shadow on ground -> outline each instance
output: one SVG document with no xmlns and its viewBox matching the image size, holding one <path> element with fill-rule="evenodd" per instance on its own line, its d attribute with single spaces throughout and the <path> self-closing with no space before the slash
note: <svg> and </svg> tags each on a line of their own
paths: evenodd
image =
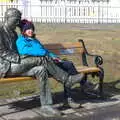
<svg viewBox="0 0 120 120">
<path fill-rule="evenodd" d="M 29 98 L 30 99 L 26 99 L 11 103 L 12 106 L 17 108 L 21 110 L 29 109 L 34 108 L 40 106 L 39 94 L 38 96 Z M 113 96 L 116 95 L 118 95 L 120 93 L 120 89 L 116 88 L 116 85 L 120 83 L 120 80 L 115 80 L 117 81 L 106 83 L 104 83 L 103 87 L 104 95 L 105 95 L 103 99 L 103 100 L 108 99 Z M 77 88 L 72 89 L 72 97 L 73 97 L 75 101 L 79 102 L 85 100 L 90 101 L 88 100 L 93 100 L 95 99 L 99 101 L 100 98 L 95 94 L 94 95 L 91 91 L 91 94 L 88 94 L 82 93 L 80 88 L 79 87 L 75 87 Z M 59 104 L 64 102 L 64 97 L 63 92 L 58 92 L 53 94 L 53 98 L 54 104 Z"/>
<path fill-rule="evenodd" d="M 108 97 L 109 97 L 120 94 L 120 80 L 116 80 L 108 83 L 104 83 L 103 87 L 104 91 L 104 92 L 107 96 Z"/>
<path fill-rule="evenodd" d="M 104 83 L 104 96 L 106 96 L 102 99 L 96 95 L 94 94 L 86 94 L 82 93 L 80 88 L 77 88 L 79 87 L 73 89 L 72 92 L 72 97 L 78 102 L 82 104 L 89 102 L 97 103 L 114 101 L 118 100 L 115 98 L 116 99 L 111 99 L 111 97 L 115 96 L 113 95 L 118 95 L 120 93 L 120 89 L 115 87 L 117 86 L 116 85 L 120 83 L 120 80 L 119 80 L 112 82 L 108 83 Z M 31 109 L 38 108 L 40 107 L 40 103 L 39 96 L 34 96 L 36 97 L 31 97 L 17 101 L 18 102 L 13 102 L 9 104 L 10 108 L 11 109 L 15 109 L 15 111 L 13 112 L 11 110 L 11 112 L 0 115 L 0 116 L 7 115 L 13 113 L 17 113 L 18 112 L 27 110 Z M 64 97 L 63 92 L 60 92 L 53 94 L 53 98 L 54 104 L 62 104 L 64 101 Z M 61 110 L 61 109 L 62 105 L 57 108 Z M 62 108 L 62 110 L 65 109 L 69 109 L 67 108 Z M 54 120 L 52 117 L 51 120 Z M 60 119 L 61 120 L 61 118 L 58 118 L 58 120 Z M 37 120 L 37 118 L 35 119 Z M 65 119 L 67 120 L 67 118 Z"/>
</svg>

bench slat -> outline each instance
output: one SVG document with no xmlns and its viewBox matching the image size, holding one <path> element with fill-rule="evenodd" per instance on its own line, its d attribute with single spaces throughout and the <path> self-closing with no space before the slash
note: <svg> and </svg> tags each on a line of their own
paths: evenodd
<svg viewBox="0 0 120 120">
<path fill-rule="evenodd" d="M 36 78 L 30 77 L 12 77 L 10 78 L 2 78 L 0 79 L 0 83 L 4 83 L 15 82 L 25 81 L 29 80 L 33 80 Z M 79 72 L 88 73 L 98 72 L 101 70 L 99 68 L 95 67 L 88 67 L 84 66 L 80 66 L 78 67 L 77 68 L 78 73 Z"/>
<path fill-rule="evenodd" d="M 10 78 L 2 78 L 0 79 L 0 83 L 4 83 L 13 82 L 17 82 L 30 80 L 34 80 L 36 78 L 30 77 L 12 77 Z"/>
<path fill-rule="evenodd" d="M 51 44 L 47 44 L 43 45 L 46 46 L 44 47 L 51 50 L 54 49 L 64 49 L 67 48 L 65 49 L 70 48 L 78 48 L 76 47 L 80 48 L 84 48 L 83 47 L 82 43 L 78 42 L 71 43 L 65 42 L 63 43 L 65 44 L 57 43 Z"/>
<path fill-rule="evenodd" d="M 76 54 L 82 54 L 84 51 L 84 49 L 80 48 L 71 48 L 65 49 L 66 48 L 62 49 L 50 49 L 48 50 L 56 54 L 61 55 L 68 55 L 73 54 L 71 55 Z"/>
<path fill-rule="evenodd" d="M 92 67 L 82 66 L 78 66 L 80 67 L 76 67 L 76 68 L 78 72 L 89 73 L 99 72 L 101 70 L 97 67 Z"/>
<path fill-rule="evenodd" d="M 81 55 L 84 51 L 84 48 L 82 43 L 78 42 L 74 42 L 74 44 L 72 43 L 66 42 L 63 44 L 59 43 L 51 44 L 46 44 L 44 45 L 45 47 L 46 48 L 50 51 L 56 54 L 60 55 L 64 55 L 77 54 L 81 53 Z"/>
</svg>

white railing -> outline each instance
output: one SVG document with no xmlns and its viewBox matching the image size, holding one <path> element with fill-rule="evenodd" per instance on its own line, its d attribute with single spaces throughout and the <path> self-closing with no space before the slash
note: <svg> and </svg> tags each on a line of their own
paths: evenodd
<svg viewBox="0 0 120 120">
<path fill-rule="evenodd" d="M 14 7 L 20 9 L 23 14 L 23 18 L 31 19 L 31 20 L 35 22 L 48 23 L 120 23 L 120 6 L 112 6 L 108 3 L 101 3 L 103 2 L 96 3 L 98 2 L 94 3 L 90 2 L 91 3 L 79 3 L 79 1 L 56 1 L 58 2 L 52 1 L 39 1 L 37 2 L 33 1 L 28 1 L 24 4 L 21 2 L 7 3 L 9 2 L 1 2 L 0 5 L 0 19 L 2 22 L 4 14 L 7 8 Z"/>
</svg>

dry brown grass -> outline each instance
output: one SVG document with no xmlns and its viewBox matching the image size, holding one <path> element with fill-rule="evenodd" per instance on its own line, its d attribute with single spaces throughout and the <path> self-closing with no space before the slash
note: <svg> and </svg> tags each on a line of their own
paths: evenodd
<svg viewBox="0 0 120 120">
<path fill-rule="evenodd" d="M 120 80 L 120 29 L 120 25 L 96 25 L 78 24 L 35 24 L 36 26 L 37 39 L 38 37 L 42 43 L 68 42 L 67 41 L 73 42 L 79 39 L 83 39 L 87 48 L 89 52 L 93 54 L 97 54 L 102 56 L 104 60 L 103 66 L 105 71 L 105 78 L 104 80 L 105 82 L 110 84 L 109 86 L 111 87 L 111 84 L 115 82 L 118 80 Z M 27 95 L 31 90 L 31 93 L 36 93 L 36 91 L 39 91 L 38 86 L 36 89 L 36 83 L 33 84 L 29 83 L 29 87 L 27 87 L 26 86 L 28 86 L 28 82 L 25 86 L 25 84 L 24 85 L 20 83 L 19 85 L 15 85 L 18 87 L 13 87 L 10 89 L 17 89 L 22 93 L 23 91 L 27 91 Z M 55 89 L 55 88 L 56 82 L 54 81 L 55 84 L 53 86 L 52 84 L 53 91 L 57 91 L 61 90 L 62 87 L 61 86 Z M 0 92 L 0 96 L 6 96 L 4 95 L 8 93 L 4 89 L 4 92 Z M 5 88 L 5 86 L 1 86 L 1 88 Z M 120 88 L 119 85 L 117 85 L 117 88 Z M 13 92 L 13 90 L 10 91 Z M 11 86 L 10 84 L 9 87 Z"/>
</svg>

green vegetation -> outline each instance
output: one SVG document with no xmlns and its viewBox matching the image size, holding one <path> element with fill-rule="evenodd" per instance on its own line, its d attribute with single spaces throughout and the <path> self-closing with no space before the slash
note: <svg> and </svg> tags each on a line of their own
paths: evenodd
<svg viewBox="0 0 120 120">
<path fill-rule="evenodd" d="M 79 39 L 83 39 L 87 48 L 89 52 L 93 54 L 97 54 L 102 56 L 104 60 L 103 66 L 105 71 L 104 88 L 104 90 L 110 93 L 116 94 L 120 94 L 120 82 L 119 84 L 120 78 L 120 30 L 120 26 L 116 24 L 117 25 L 100 25 L 74 24 L 41 24 L 35 23 L 36 27 L 37 37 L 38 38 L 40 39 L 42 43 L 62 42 L 72 41 L 71 42 L 77 41 L 75 40 Z M 22 96 L 33 94 L 39 94 L 39 90 L 38 81 L 28 81 L 24 82 L 18 83 L 0 84 L 0 97 L 1 99 L 6 98 Z M 50 78 L 50 82 L 53 93 L 54 92 L 62 91 L 63 89 L 62 85 L 54 80 Z M 72 60 L 77 64 L 77 60 L 73 59 L 75 58 L 69 58 Z M 94 82 L 98 81 L 97 80 L 97 78 L 96 81 L 92 81 Z"/>
</svg>

